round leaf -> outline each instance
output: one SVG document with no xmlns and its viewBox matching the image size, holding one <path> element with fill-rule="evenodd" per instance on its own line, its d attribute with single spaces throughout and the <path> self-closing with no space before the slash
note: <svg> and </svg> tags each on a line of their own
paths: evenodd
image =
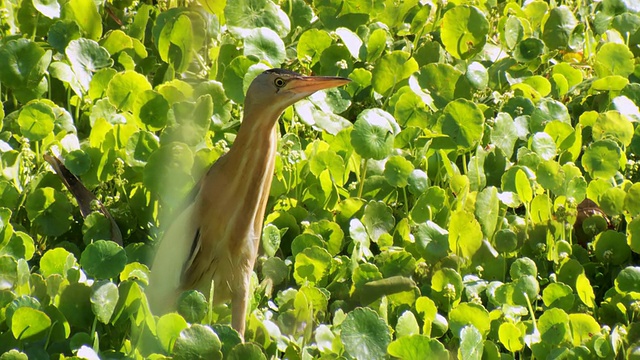
<svg viewBox="0 0 640 360">
<path fill-rule="evenodd" d="M 625 78 L 634 72 L 634 56 L 627 46 L 623 44 L 611 42 L 607 42 L 597 51 L 594 69 L 599 77 L 603 77 L 613 75 L 619 75 Z"/>
<path fill-rule="evenodd" d="M 26 203 L 27 215 L 40 234 L 50 236 L 59 236 L 68 230 L 71 224 L 71 214 L 72 208 L 66 196 L 52 188 L 46 187 L 37 189 L 28 195 Z"/>
<path fill-rule="evenodd" d="M 419 69 L 417 62 L 413 59 L 409 53 L 402 51 L 393 51 L 393 52 L 386 54 L 378 60 L 372 72 L 372 84 L 375 91 L 383 95 L 389 95 L 389 92 L 401 81 L 406 79 Z"/>
<path fill-rule="evenodd" d="M 117 277 L 124 268 L 127 261 L 127 257 L 124 249 L 114 242 L 109 241 L 100 240 L 88 245 L 81 255 L 80 262 L 81 265 L 88 275 L 98 279 L 109 279 Z"/>
<path fill-rule="evenodd" d="M 147 90 L 151 90 L 151 86 L 147 79 L 142 75 L 134 71 L 127 71 L 116 74 L 110 81 L 106 92 L 110 102 L 119 109 L 132 111 L 137 96 Z"/>
<path fill-rule="evenodd" d="M 90 299 L 93 312 L 99 321 L 105 324 L 108 324 L 114 311 L 119 298 L 118 286 L 112 282 L 106 281 L 95 282 L 92 287 L 92 291 Z"/>
<path fill-rule="evenodd" d="M 51 320 L 44 312 L 28 307 L 20 307 L 15 311 L 11 325 L 11 330 L 14 337 L 21 340 L 28 341 L 38 340 L 43 338 L 47 335 L 47 331 L 51 325 Z"/>
<path fill-rule="evenodd" d="M 179 336 L 182 331 L 188 327 L 188 325 L 184 318 L 178 314 L 174 313 L 169 313 L 164 315 L 158 319 L 157 326 L 157 334 L 160 341 L 163 347 L 167 352 L 171 352 L 174 343 Z"/>
<path fill-rule="evenodd" d="M 394 118 L 388 113 L 380 109 L 367 109 L 358 115 L 357 119 L 351 132 L 351 144 L 356 152 L 361 156 L 365 158 L 379 160 L 383 159 L 388 156 L 393 147 L 396 132 L 395 128 L 397 125 Z"/>
<path fill-rule="evenodd" d="M 31 102 L 23 107 L 20 112 L 18 118 L 18 124 L 23 135 L 32 141 L 38 141 L 43 139 L 54 130 L 55 115 L 52 108 L 47 104 L 43 102 Z"/>
<path fill-rule="evenodd" d="M 341 331 L 340 336 L 346 351 L 352 356 L 359 359 L 385 359 L 387 347 L 392 339 L 386 323 L 372 310 L 368 308 L 357 308 L 349 313 L 341 325 Z"/>
<path fill-rule="evenodd" d="M 261 27 L 266 27 L 276 32 L 279 37 L 284 37 L 289 33 L 291 26 L 289 18 L 275 3 L 269 0 L 240 0 L 238 1 L 229 1 L 224 9 L 224 13 L 227 25 L 232 34 L 241 38 L 245 36 L 253 29 Z"/>
<path fill-rule="evenodd" d="M 193 324 L 188 328 L 181 331 L 180 336 L 176 339 L 173 351 L 173 358 L 182 360 L 201 359 L 206 359 L 215 360 L 222 359 L 221 347 L 222 345 L 217 335 L 210 327 L 197 324 Z"/>
<path fill-rule="evenodd" d="M 607 179 L 615 175 L 620 166 L 621 150 L 616 143 L 610 140 L 601 140 L 594 142 L 586 149 L 582 158 L 582 165 L 591 177 Z"/>
<path fill-rule="evenodd" d="M 472 102 L 465 99 L 459 99 L 447 104 L 443 112 L 443 116 L 438 120 L 443 134 L 448 135 L 456 144 L 459 151 L 467 151 L 475 147 L 477 143 L 481 140 L 483 134 L 484 120 L 484 116 L 480 109 Z"/>
<path fill-rule="evenodd" d="M 473 303 L 462 303 L 449 312 L 449 322 L 452 332 L 456 335 L 460 335 L 461 330 L 468 325 L 472 325 L 479 330 L 483 337 L 486 337 L 489 332 L 491 326 L 491 322 L 489 316 L 489 312 L 481 305 Z"/>
<path fill-rule="evenodd" d="M 471 6 L 456 6 L 446 12 L 443 18 L 441 28 L 441 33 L 442 41 L 446 49 L 450 54 L 459 59 L 468 59 L 481 51 L 485 45 L 487 36 L 489 32 L 489 23 L 483 13 L 475 7 Z"/>
<path fill-rule="evenodd" d="M 285 45 L 276 32 L 268 28 L 260 28 L 247 31 L 244 41 L 244 56 L 254 56 L 260 59 L 264 59 L 273 67 L 278 67 L 285 61 Z"/>
</svg>

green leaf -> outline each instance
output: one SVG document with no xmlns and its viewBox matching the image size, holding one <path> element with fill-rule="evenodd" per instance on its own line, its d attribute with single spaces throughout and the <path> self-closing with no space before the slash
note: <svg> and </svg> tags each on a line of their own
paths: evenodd
<svg viewBox="0 0 640 360">
<path fill-rule="evenodd" d="M 640 183 L 635 183 L 627 189 L 626 195 L 624 199 L 624 209 L 630 213 L 634 217 L 640 213 Z"/>
<path fill-rule="evenodd" d="M 525 257 L 522 257 L 515 260 L 511 265 L 509 273 L 512 279 L 515 280 L 521 277 L 526 276 L 530 276 L 537 277 L 538 273 L 537 267 L 535 262 L 529 258 Z"/>
<path fill-rule="evenodd" d="M 175 203 L 184 197 L 194 184 L 191 174 L 191 170 L 194 162 L 194 156 L 191 150 L 185 143 L 173 142 L 162 146 L 151 154 L 145 167 L 144 166 L 143 179 L 144 185 L 151 191 L 161 195 L 166 202 L 170 203 Z M 171 178 L 167 179 L 167 174 L 171 174 Z"/>
<path fill-rule="evenodd" d="M 538 183 L 545 189 L 550 190 L 556 194 L 560 194 L 561 188 L 564 184 L 565 180 L 565 175 L 561 166 L 557 162 L 550 160 L 546 161 L 542 161 L 538 166 L 536 170 L 536 174 Z"/>
<path fill-rule="evenodd" d="M 384 28 L 380 28 L 373 31 L 369 36 L 367 43 L 367 62 L 373 62 L 380 57 L 386 48 L 387 44 L 386 45 L 388 33 Z"/>
<path fill-rule="evenodd" d="M 628 49 L 626 45 L 617 43 L 610 42 L 605 44 L 597 51 L 594 68 L 598 77 L 603 77 L 613 75 L 618 75 L 623 77 L 627 77 L 634 72 L 634 54 Z"/>
<path fill-rule="evenodd" d="M 479 360 L 482 359 L 483 349 L 483 340 L 482 336 L 478 330 L 472 325 L 466 326 L 460 331 L 460 347 L 458 351 L 460 358 L 469 359 L 475 359 Z"/>
<path fill-rule="evenodd" d="M 481 226 L 484 236 L 490 239 L 494 233 L 498 223 L 500 205 L 497 187 L 489 186 L 478 193 L 476 201 L 475 214 Z"/>
<path fill-rule="evenodd" d="M 516 233 L 509 229 L 501 229 L 495 233 L 495 246 L 496 250 L 502 253 L 510 252 L 515 250 L 518 244 L 518 241 Z"/>
<path fill-rule="evenodd" d="M 18 263 L 13 257 L 4 255 L 0 257 L 0 288 L 5 289 L 11 289 L 17 285 L 18 277 Z"/>
<path fill-rule="evenodd" d="M 443 108 L 451 101 L 462 98 L 467 99 L 471 99 L 471 85 L 465 76 L 459 70 L 448 64 L 437 63 L 439 64 L 428 64 L 422 67 L 418 73 L 414 75 L 421 89 L 426 89 L 433 98 L 435 105 L 439 108 Z"/>
<path fill-rule="evenodd" d="M 161 95 L 157 92 L 152 90 L 146 90 L 136 95 L 132 105 L 132 111 L 141 126 L 142 127 L 152 131 L 160 130 L 166 126 L 168 121 L 168 115 L 170 108 L 168 101 Z"/>
<path fill-rule="evenodd" d="M 181 73 L 187 69 L 193 56 L 192 49 L 196 48 L 196 41 L 193 26 L 190 16 L 185 12 L 184 14 L 176 15 L 172 18 L 167 20 L 162 26 L 158 39 L 158 49 L 162 60 L 170 64 L 176 72 Z M 160 25 L 161 21 L 157 21 L 156 26 Z"/>
<path fill-rule="evenodd" d="M 44 139 L 47 135 L 51 134 L 54 129 L 55 114 L 52 108 L 47 103 L 40 101 L 30 102 L 22 108 L 18 117 L 18 124 L 23 135 L 32 141 L 38 141 Z"/>
<path fill-rule="evenodd" d="M 553 307 L 562 309 L 566 311 L 570 311 L 573 306 L 575 299 L 572 288 L 562 283 L 550 283 L 543 291 L 542 298 L 545 306 L 549 307 Z"/>
<path fill-rule="evenodd" d="M 378 241 L 382 235 L 390 233 L 396 223 L 391 210 L 385 203 L 378 201 L 370 201 L 365 207 L 362 221 L 369 235 L 374 242 Z"/>
<path fill-rule="evenodd" d="M 201 321 L 207 313 L 208 307 L 208 303 L 206 297 L 200 292 L 196 290 L 183 291 L 178 300 L 178 313 L 183 316 L 186 321 L 190 323 L 197 323 Z"/>
<path fill-rule="evenodd" d="M 43 15 L 51 19 L 60 17 L 60 11 L 61 9 L 59 3 L 55 0 L 34 0 L 33 3 L 34 7 Z"/>
<path fill-rule="evenodd" d="M 58 236 L 66 232 L 70 227 L 72 218 L 70 214 L 72 209 L 68 199 L 65 195 L 49 187 L 37 189 L 28 195 L 26 202 L 27 216 L 40 234 L 48 236 Z"/>
<path fill-rule="evenodd" d="M 615 286 L 618 291 L 623 294 L 633 292 L 640 292 L 640 267 L 634 267 L 628 266 L 619 272 L 615 280 Z"/>
<path fill-rule="evenodd" d="M 27 354 L 24 353 L 14 349 L 11 350 L 6 352 L 1 355 L 0 356 L 0 360 L 27 360 L 29 359 L 27 355 Z"/>
<path fill-rule="evenodd" d="M 329 34 L 325 30 L 319 29 L 310 29 L 301 34 L 297 45 L 297 57 L 300 62 L 309 64 L 310 67 L 315 65 L 320 59 L 322 52 L 332 44 L 332 40 Z"/>
<path fill-rule="evenodd" d="M 573 343 L 574 346 L 577 346 L 588 343 L 594 336 L 594 334 L 598 334 L 601 329 L 599 324 L 591 315 L 582 313 L 573 313 L 569 314 Z"/>
<path fill-rule="evenodd" d="M 597 80 L 593 81 L 590 90 L 595 91 L 620 91 L 624 88 L 629 84 L 629 80 L 627 78 L 617 75 L 613 75 L 609 76 L 606 76 Z"/>
<path fill-rule="evenodd" d="M 418 324 L 417 320 L 413 312 L 407 310 L 398 318 L 398 322 L 396 326 L 396 330 L 397 338 L 414 335 L 420 333 L 420 328 Z"/>
<path fill-rule="evenodd" d="M 285 37 L 289 33 L 291 25 L 289 18 L 275 3 L 269 0 L 241 0 L 239 1 L 230 1 L 224 9 L 224 13 L 229 31 L 235 36 L 242 38 L 248 35 L 251 29 L 263 27 L 269 28 L 277 33 L 279 37 Z"/>
<path fill-rule="evenodd" d="M 74 283 L 64 288 L 64 289 L 60 295 L 58 309 L 60 310 L 71 326 L 89 329 L 89 328 L 94 320 L 94 316 L 90 299 L 92 291 L 90 287 L 82 283 Z"/>
<path fill-rule="evenodd" d="M 606 264 L 619 265 L 623 264 L 629 257 L 631 253 L 625 234 L 611 230 L 608 230 L 596 236 L 596 240 L 594 243 L 594 253 L 599 261 Z"/>
<path fill-rule="evenodd" d="M 64 53 L 67 46 L 71 40 L 79 39 L 81 37 L 80 28 L 76 22 L 72 20 L 60 20 L 55 22 L 51 27 L 50 25 L 47 35 L 47 40 L 50 45 L 60 53 Z"/>
<path fill-rule="evenodd" d="M 6 86 L 15 89 L 32 86 L 38 86 L 44 74 L 48 63 L 43 70 L 41 67 L 41 60 L 45 55 L 45 51 L 35 43 L 23 38 L 24 39 L 13 40 L 6 42 L 0 49 L 0 81 Z"/>
<path fill-rule="evenodd" d="M 421 256 L 430 263 L 434 263 L 447 256 L 449 248 L 448 235 L 447 231 L 443 229 L 433 222 L 429 220 L 424 223 L 422 221 L 418 223 L 417 227 L 413 232 L 415 239 L 416 245 Z"/>
<path fill-rule="evenodd" d="M 105 280 L 93 283 L 92 290 L 90 299 L 93 312 L 98 320 L 104 324 L 108 324 L 114 312 L 119 296 L 118 287 L 112 282 Z"/>
<path fill-rule="evenodd" d="M 302 284 L 309 282 L 321 287 L 326 285 L 328 274 L 331 264 L 331 255 L 324 249 L 317 246 L 312 246 L 295 255 L 294 272 L 294 278 L 298 284 Z"/>
<path fill-rule="evenodd" d="M 448 307 L 455 302 L 459 302 L 463 288 L 462 278 L 454 269 L 444 268 L 436 271 L 434 274 L 431 281 L 431 288 L 433 297 L 435 301 L 439 302 L 440 305 Z"/>
<path fill-rule="evenodd" d="M 570 326 L 569 328 L 570 319 L 566 312 L 560 309 L 552 308 L 547 310 L 538 318 L 538 329 L 539 329 L 542 341 L 552 345 L 558 346 L 568 341 L 571 337 Z"/>
<path fill-rule="evenodd" d="M 103 28 L 101 18 L 96 5 L 92 0 L 71 0 L 63 4 L 62 13 L 62 18 L 65 20 L 74 20 L 80 27 L 86 37 L 92 40 L 97 40 L 101 37 Z"/>
<path fill-rule="evenodd" d="M 533 195 L 532 189 L 527 176 L 525 172 L 519 169 L 516 173 L 515 178 L 515 182 L 517 193 L 521 200 L 527 203 L 531 202 Z"/>
<path fill-rule="evenodd" d="M 543 55 L 545 49 L 545 45 L 540 39 L 531 37 L 523 40 L 519 42 L 516 46 L 514 54 L 514 58 L 520 62 L 528 63 L 538 59 Z"/>
<path fill-rule="evenodd" d="M 555 143 L 552 137 L 548 134 L 544 132 L 537 132 L 529 139 L 530 143 L 530 148 L 544 160 L 551 160 L 556 156 L 557 150 Z"/>
<path fill-rule="evenodd" d="M 506 21 L 505 25 L 504 34 L 504 39 L 507 46 L 512 49 L 521 41 L 524 35 L 524 28 L 521 20 L 516 16 L 509 16 Z"/>
<path fill-rule="evenodd" d="M 11 330 L 14 337 L 24 341 L 33 341 L 42 339 L 47 335 L 47 331 L 51 326 L 51 320 L 44 312 L 28 307 L 20 307 L 15 311 L 11 325 Z"/>
<path fill-rule="evenodd" d="M 549 14 L 543 26 L 542 39 L 550 50 L 562 49 L 566 49 L 569 45 L 570 36 L 578 23 L 571 9 L 564 5 L 561 5 L 550 10 Z"/>
<path fill-rule="evenodd" d="M 482 337 L 485 338 L 489 332 L 490 326 L 489 312 L 481 305 L 473 303 L 461 303 L 449 313 L 449 322 L 452 333 L 462 338 L 461 330 L 462 332 L 468 325 L 471 325 L 477 329 Z"/>
<path fill-rule="evenodd" d="M 597 178 L 608 179 L 616 174 L 620 166 L 620 159 L 622 155 L 622 152 L 618 145 L 612 140 L 600 140 L 594 142 L 586 149 L 582 158 L 582 165 L 592 178 Z"/>
<path fill-rule="evenodd" d="M 97 211 L 90 214 L 85 219 L 83 226 L 83 239 L 85 244 L 89 244 L 95 241 L 100 240 L 111 240 L 112 236 L 111 231 L 111 222 L 105 215 Z"/>
<path fill-rule="evenodd" d="M 592 133 L 594 140 L 600 140 L 610 138 L 615 139 L 625 146 L 630 146 L 634 132 L 634 128 L 630 120 L 624 115 L 617 111 L 606 111 L 608 112 L 600 113 L 592 129 Z"/>
<path fill-rule="evenodd" d="M 472 213 L 463 210 L 461 211 L 456 211 L 451 214 L 449 229 L 449 241 L 450 251 L 466 259 L 471 259 L 475 253 L 479 250 L 482 245 L 483 234 L 480 225 Z"/>
<path fill-rule="evenodd" d="M 363 44 L 363 42 L 358 35 L 349 29 L 348 28 L 340 27 L 335 30 L 336 36 L 337 34 L 342 42 L 347 48 L 349 52 L 354 59 L 360 59 L 360 50 Z"/>
<path fill-rule="evenodd" d="M 400 337 L 390 343 L 387 350 L 390 355 L 403 360 L 420 360 L 425 358 L 442 360 L 449 359 L 449 354 L 445 347 L 436 339 L 429 338 L 428 336 L 416 334 L 410 336 Z"/>
<path fill-rule="evenodd" d="M 107 88 L 106 93 L 111 103 L 119 109 L 132 111 L 137 96 L 147 90 L 151 90 L 151 85 L 144 76 L 134 71 L 124 71 L 113 76 Z"/>
<path fill-rule="evenodd" d="M 395 135 L 397 131 L 397 125 L 393 116 L 381 109 L 367 109 L 359 114 L 351 132 L 351 144 L 356 152 L 361 156 L 365 158 L 379 160 L 383 159 L 389 155 L 393 147 Z"/>
<path fill-rule="evenodd" d="M 468 82 L 477 89 L 484 89 L 488 85 L 489 77 L 487 69 L 479 62 L 473 62 L 467 67 L 467 71 L 464 76 L 470 81 Z"/>
<path fill-rule="evenodd" d="M 111 279 L 117 277 L 126 265 L 127 259 L 124 249 L 114 242 L 110 241 L 99 240 L 93 243 L 89 244 L 83 252 L 79 262 L 88 275 L 100 279 Z"/>
<path fill-rule="evenodd" d="M 258 28 L 247 32 L 244 37 L 244 56 L 254 56 L 260 59 L 264 59 L 273 67 L 278 67 L 285 61 L 285 45 L 276 32 L 268 28 Z"/>
<path fill-rule="evenodd" d="M 233 59 L 229 65 L 225 68 L 223 80 L 222 81 L 225 92 L 228 98 L 238 103 L 242 103 L 244 100 L 244 94 L 243 87 L 245 75 L 246 75 L 249 68 L 253 65 L 258 63 L 258 61 L 252 58 L 250 59 L 243 56 L 238 56 Z"/>
<path fill-rule="evenodd" d="M 176 340 L 173 349 L 173 358 L 182 360 L 193 359 L 208 359 L 215 360 L 222 359 L 221 344 L 220 340 L 216 334 L 210 327 L 198 324 L 194 324 L 180 332 L 180 336 Z"/>
<path fill-rule="evenodd" d="M 244 343 L 233 347 L 228 356 L 228 360 L 268 360 L 259 346 L 253 343 Z"/>
<path fill-rule="evenodd" d="M 409 53 L 402 51 L 394 51 L 381 57 L 377 62 L 372 72 L 372 84 L 375 91 L 383 95 L 389 96 L 398 83 L 406 79 L 419 69 L 416 61 L 411 57 Z"/>
<path fill-rule="evenodd" d="M 108 51 L 93 40 L 82 38 L 71 40 L 65 50 L 65 53 L 69 60 L 72 68 L 80 84 L 85 92 L 89 89 L 90 83 L 94 73 L 103 68 L 107 68 L 113 65 L 113 62 Z"/>
<path fill-rule="evenodd" d="M 560 121 L 571 125 L 571 119 L 567 107 L 562 103 L 549 98 L 544 98 L 540 100 L 531 114 L 530 126 L 531 132 L 535 133 L 544 131 L 545 126 L 550 122 L 555 121 Z"/>
<path fill-rule="evenodd" d="M 489 30 L 489 23 L 483 13 L 475 7 L 471 6 L 457 6 L 445 12 L 442 20 L 441 31 L 442 41 L 446 49 L 450 54 L 459 59 L 467 59 L 479 53 L 484 48 Z"/>
<path fill-rule="evenodd" d="M 519 327 L 509 322 L 505 322 L 500 325 L 499 330 L 499 338 L 500 342 L 504 345 L 507 350 L 513 353 L 520 351 L 524 348 L 524 335 Z"/>
<path fill-rule="evenodd" d="M 157 334 L 162 346 L 164 350 L 170 353 L 176 340 L 184 329 L 188 328 L 188 324 L 183 317 L 176 313 L 168 313 L 159 318 L 157 324 Z"/>
<path fill-rule="evenodd" d="M 612 216 L 617 216 L 623 213 L 624 207 L 624 202 L 626 194 L 625 191 L 619 188 L 615 187 L 616 188 L 610 188 L 604 191 L 601 195 L 599 201 L 600 207 L 607 215 Z"/>
<path fill-rule="evenodd" d="M 363 359 L 384 359 L 387 351 L 387 347 L 392 339 L 388 328 L 383 319 L 378 316 L 374 311 L 368 308 L 357 308 L 348 313 L 346 319 L 342 322 L 341 327 L 340 337 L 347 353 L 356 358 Z"/>
<path fill-rule="evenodd" d="M 468 151 L 475 147 L 482 137 L 484 124 L 484 115 L 480 110 L 473 102 L 463 99 L 458 99 L 447 104 L 443 112 L 443 116 L 438 119 L 438 124 L 443 134 L 448 135 L 456 144 L 459 151 Z"/>
<path fill-rule="evenodd" d="M 281 240 L 281 235 L 279 229 L 275 225 L 271 224 L 267 224 L 263 229 L 262 236 L 262 246 L 265 252 L 269 257 L 273 257 L 279 248 Z"/>
<path fill-rule="evenodd" d="M 404 187 L 408 185 L 408 179 L 414 169 L 413 164 L 401 156 L 390 156 L 385 165 L 384 175 L 386 179 L 392 186 L 399 187 Z"/>
<path fill-rule="evenodd" d="M 76 262 L 75 256 L 63 248 L 56 248 L 46 251 L 40 260 L 40 272 L 44 277 L 48 277 L 53 274 L 57 274 L 63 277 L 67 277 L 67 272 Z"/>
</svg>

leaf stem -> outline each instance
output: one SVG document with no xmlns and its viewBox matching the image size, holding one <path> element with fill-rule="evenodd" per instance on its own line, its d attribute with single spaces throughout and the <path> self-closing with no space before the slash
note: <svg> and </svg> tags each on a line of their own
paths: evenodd
<svg viewBox="0 0 640 360">
<path fill-rule="evenodd" d="M 32 41 L 35 41 L 36 33 L 37 33 L 38 23 L 40 15 L 40 12 L 38 11 L 36 11 L 36 14 L 34 23 L 34 27 L 33 32 L 31 38 Z"/>
<path fill-rule="evenodd" d="M 361 199 L 362 195 L 367 168 L 368 158 L 365 158 L 364 162 L 362 164 L 360 175 L 360 182 L 357 197 Z"/>
</svg>

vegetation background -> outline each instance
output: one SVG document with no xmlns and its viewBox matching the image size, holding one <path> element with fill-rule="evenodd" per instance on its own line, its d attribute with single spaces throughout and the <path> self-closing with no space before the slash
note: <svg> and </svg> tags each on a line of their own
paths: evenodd
<svg viewBox="0 0 640 360">
<path fill-rule="evenodd" d="M 640 266 L 640 188 L 638 167 L 640 104 L 640 3 L 634 0 L 556 1 L 280 0 L 197 1 L 77 0 L 0 0 L 0 327 L 0 359 L 164 359 L 309 359 L 462 358 L 466 359 L 561 358 L 640 358 Z M 245 344 L 229 326 L 229 308 L 209 306 L 206 293 L 185 292 L 178 312 L 154 318 L 145 297 L 153 245 L 177 204 L 207 168 L 231 146 L 239 125 L 245 89 L 257 73 L 278 66 L 308 74 L 339 75 L 354 80 L 346 87 L 318 93 L 288 109 L 280 123 L 282 134 L 262 245 L 264 252 L 256 268 Z M 103 202 L 120 229 L 124 244 L 118 245 L 109 219 L 94 200 L 91 214 L 83 218 L 74 197 L 43 157 L 53 153 Z"/>
</svg>

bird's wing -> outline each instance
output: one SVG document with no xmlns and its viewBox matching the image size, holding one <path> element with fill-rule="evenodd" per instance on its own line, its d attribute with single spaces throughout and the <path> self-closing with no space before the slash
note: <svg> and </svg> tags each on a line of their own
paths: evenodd
<svg viewBox="0 0 640 360">
<path fill-rule="evenodd" d="M 199 247 L 199 231 L 194 219 L 197 219 L 196 209 L 198 208 L 198 201 L 194 201 L 185 208 L 172 223 L 164 234 L 157 250 L 151 270 L 150 284 L 146 291 L 147 296 L 153 312 L 164 313 L 175 307 L 175 302 L 182 288 L 181 283 L 183 271 L 193 259 Z"/>
</svg>

